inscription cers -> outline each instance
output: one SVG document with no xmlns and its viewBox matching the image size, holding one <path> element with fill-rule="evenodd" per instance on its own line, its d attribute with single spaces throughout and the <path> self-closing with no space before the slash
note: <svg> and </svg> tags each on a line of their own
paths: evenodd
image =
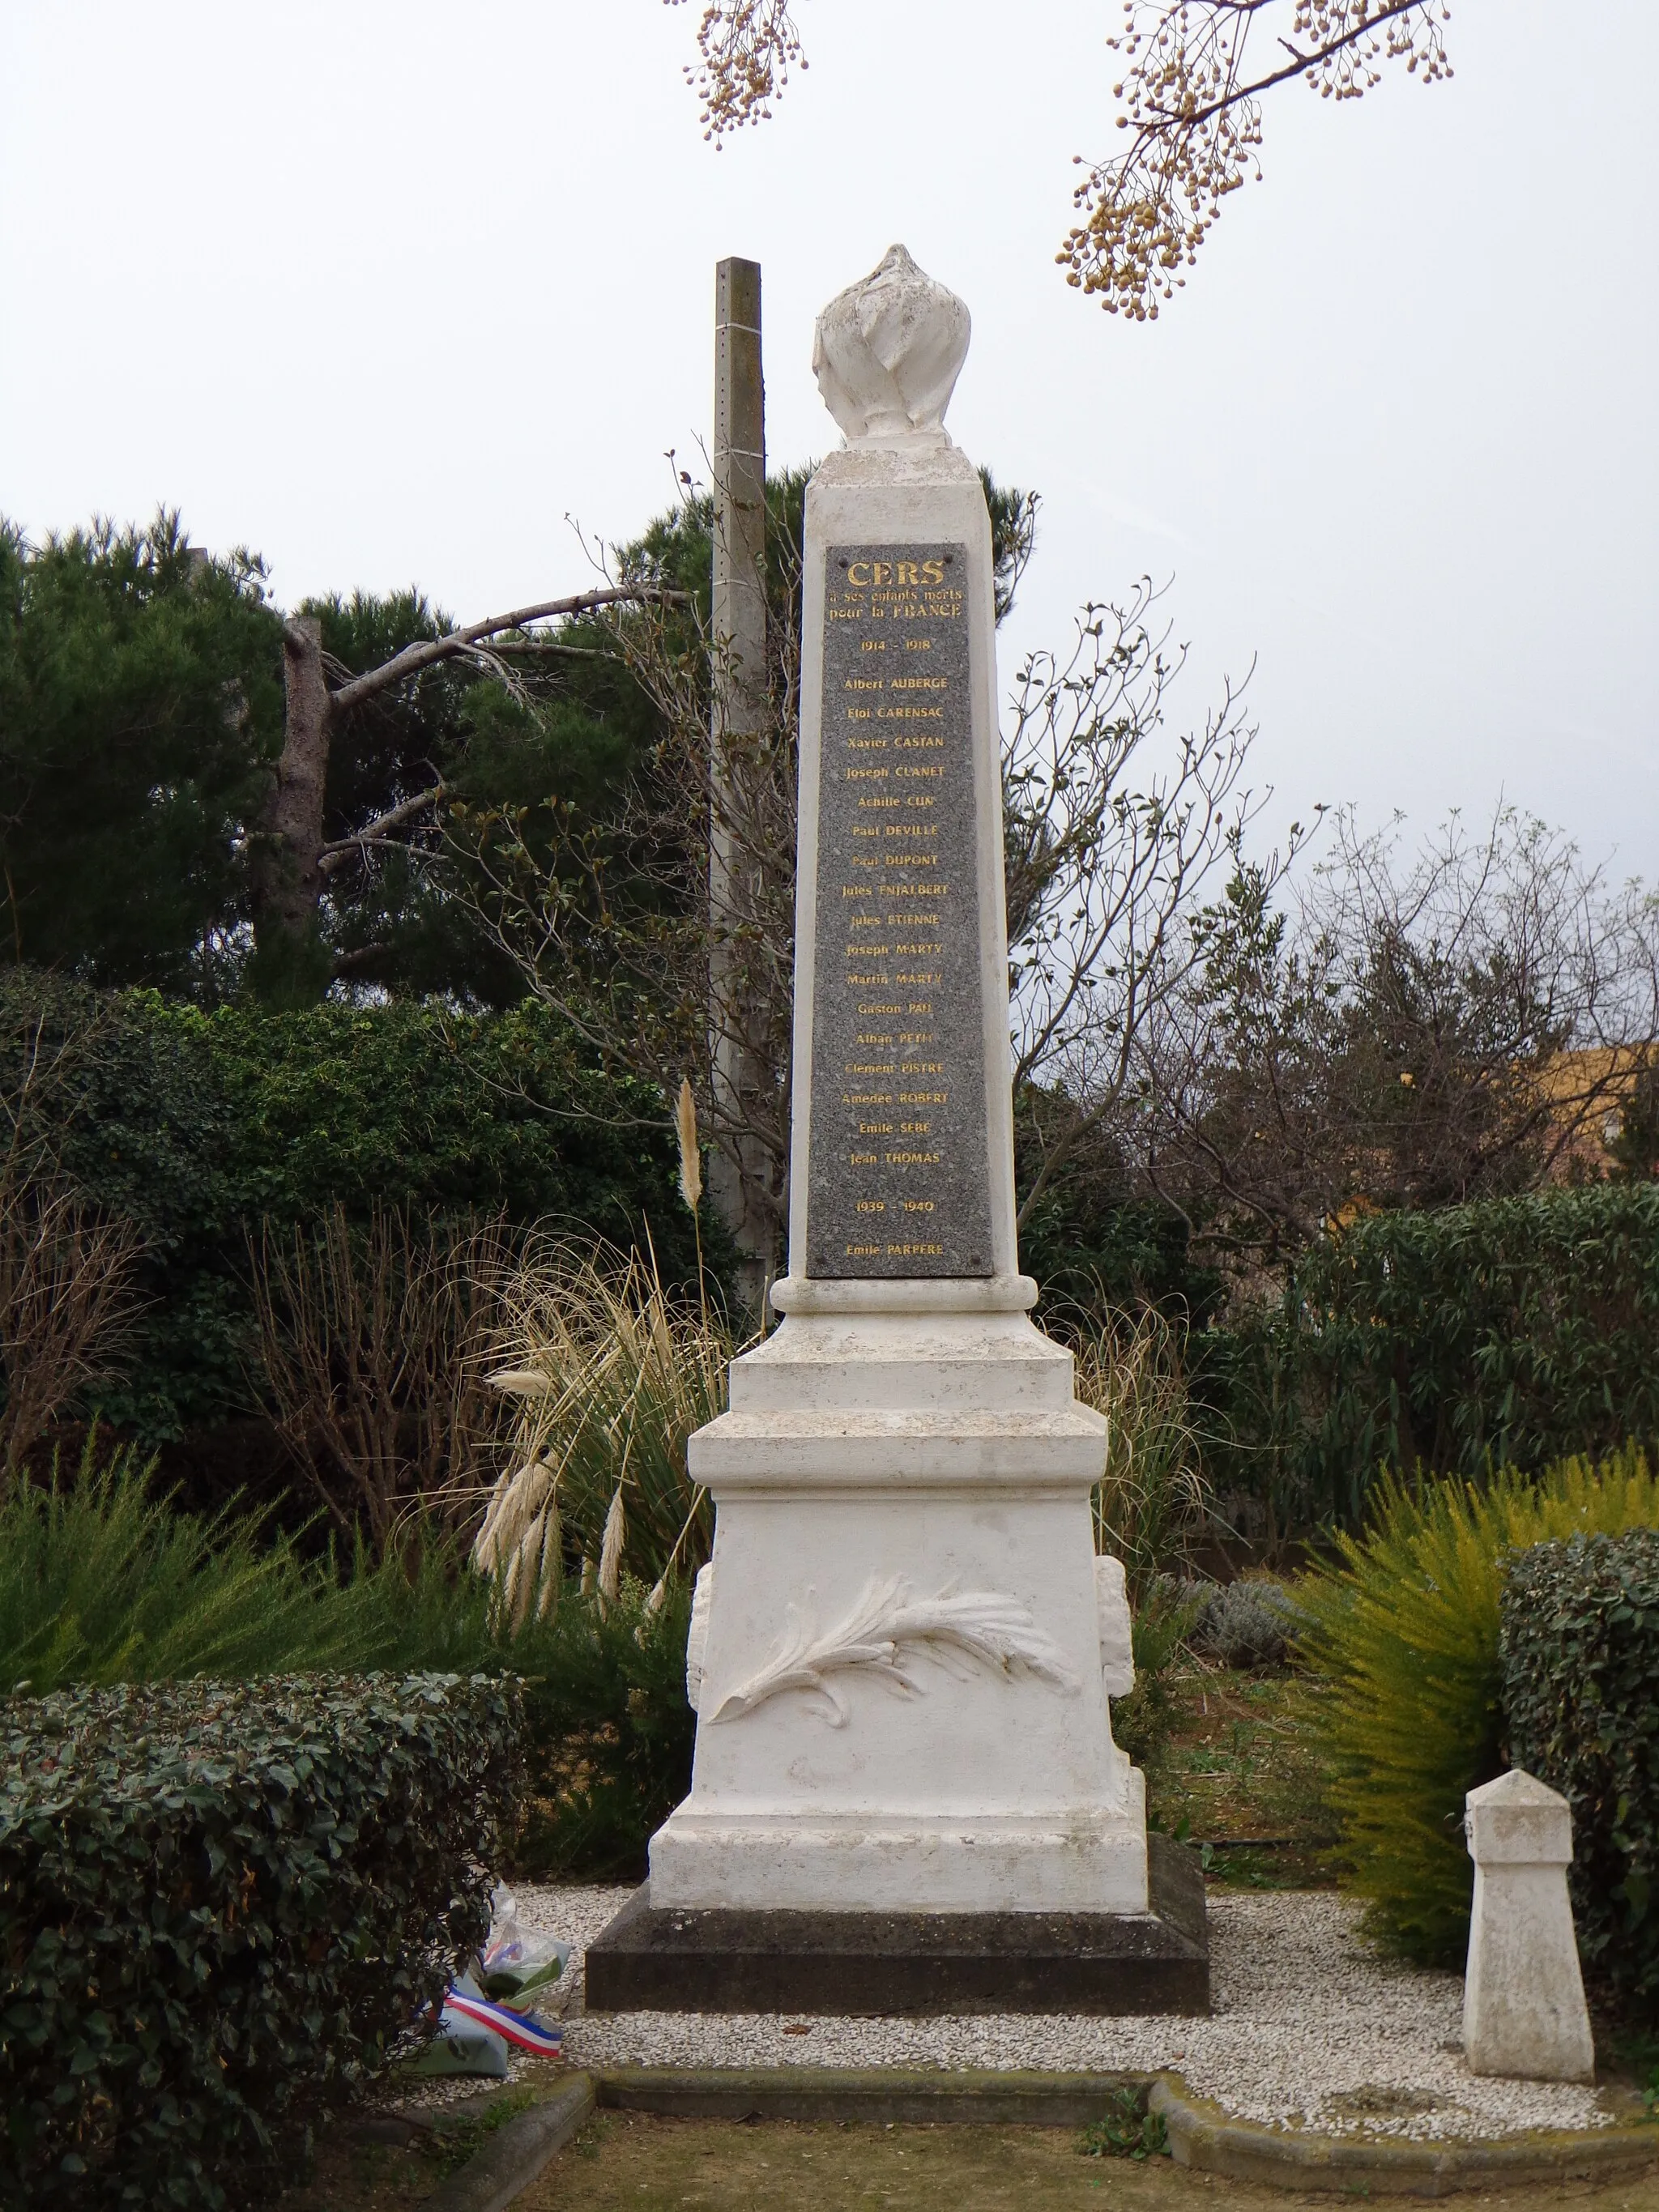
<svg viewBox="0 0 1659 2212">
<path fill-rule="evenodd" d="M 806 1273 L 821 1278 L 963 1277 L 992 1273 L 966 550 L 961 544 L 830 547 L 825 592 L 822 744 L 820 750 Z"/>
</svg>

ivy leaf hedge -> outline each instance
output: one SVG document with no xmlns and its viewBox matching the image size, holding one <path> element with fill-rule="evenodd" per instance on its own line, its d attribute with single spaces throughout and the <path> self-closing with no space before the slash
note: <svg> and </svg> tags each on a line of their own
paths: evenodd
<svg viewBox="0 0 1659 2212">
<path fill-rule="evenodd" d="M 67 1691 L 8 1705 L 0 1800 L 0 2197 L 27 2207 L 152 2208 L 220 2212 L 270 2182 L 311 2118 L 387 2060 L 487 1934 L 495 1819 L 515 1792 L 521 1711 L 515 1681 L 426 1674 Z"/>
<path fill-rule="evenodd" d="M 1659 1531 L 1648 1527 L 1617 1535 L 1583 1535 L 1534 1547 L 1513 1559 L 1504 1593 L 1501 1637 L 1503 1694 L 1512 1761 L 1566 1796 L 1572 1808 L 1574 1856 L 1570 1881 L 1581 1956 L 1650 2025 L 1659 2012 Z"/>
</svg>

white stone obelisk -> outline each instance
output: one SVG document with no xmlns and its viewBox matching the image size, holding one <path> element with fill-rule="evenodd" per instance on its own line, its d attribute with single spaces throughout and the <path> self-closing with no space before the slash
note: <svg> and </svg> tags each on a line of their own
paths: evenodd
<svg viewBox="0 0 1659 2212">
<path fill-rule="evenodd" d="M 732 1367 L 730 1410 L 691 1439 L 690 1468 L 716 1501 L 714 1556 L 701 1578 L 687 1673 L 699 1717 L 692 1790 L 650 1845 L 652 1911 L 1146 1914 L 1150 1903 L 1142 1779 L 1113 1744 L 1107 1696 L 1128 1688 L 1122 1571 L 1094 1556 L 1089 1494 L 1105 1463 L 1105 1420 L 1074 1399 L 1071 1357 L 1030 1323 L 1037 1286 L 1017 1270 L 991 532 L 978 473 L 944 432 L 943 414 L 968 347 L 968 311 L 897 248 L 820 319 L 816 371 L 847 442 L 814 476 L 806 506 L 789 1273 L 772 1289 L 781 1326 Z"/>
</svg>

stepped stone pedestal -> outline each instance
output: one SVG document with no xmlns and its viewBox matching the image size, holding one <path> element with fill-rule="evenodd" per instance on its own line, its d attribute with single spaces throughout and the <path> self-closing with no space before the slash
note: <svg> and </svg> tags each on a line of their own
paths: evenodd
<svg viewBox="0 0 1659 2212">
<path fill-rule="evenodd" d="M 1105 1464 L 1106 1421 L 1074 1398 L 1071 1356 L 1031 1325 L 1036 1285 L 1017 1271 L 990 526 L 977 472 L 945 436 L 941 416 L 967 345 L 967 311 L 895 248 L 875 274 L 834 303 L 819 323 L 819 381 L 849 441 L 814 477 L 806 507 L 790 1270 L 771 1292 L 781 1326 L 732 1366 L 729 1410 L 690 1440 L 690 1470 L 716 1502 L 714 1554 L 699 1578 L 687 1673 L 698 1723 L 692 1790 L 651 1842 L 649 1883 L 586 1954 L 590 2009 L 1202 2012 L 1209 1998 L 1202 1885 L 1188 1854 L 1146 1833 L 1142 1778 L 1113 1742 L 1108 1700 L 1133 1681 L 1121 1566 L 1094 1553 L 1090 1494 Z"/>
</svg>

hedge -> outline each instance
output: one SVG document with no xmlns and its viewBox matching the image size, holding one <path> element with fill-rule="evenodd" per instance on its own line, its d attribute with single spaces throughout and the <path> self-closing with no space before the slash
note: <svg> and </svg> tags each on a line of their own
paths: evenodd
<svg viewBox="0 0 1659 2212">
<path fill-rule="evenodd" d="M 222 2209 L 268 2184 L 308 2118 L 381 2063 L 487 1932 L 495 1813 L 514 1792 L 520 1717 L 515 1684 L 432 1675 L 288 1678 L 253 1684 L 66 1692 L 9 1705 L 0 1811 L 0 2080 L 7 2132 L 0 2154 L 9 2201 L 36 2207 Z"/>
<path fill-rule="evenodd" d="M 1283 1519 L 1360 1524 L 1377 1468 L 1480 1477 L 1495 1466 L 1534 1471 L 1571 1455 L 1602 1455 L 1627 1441 L 1659 1439 L 1659 1183 L 1604 1183 L 1423 1212 L 1382 1214 L 1356 1221 L 1303 1255 L 1279 1307 L 1236 1332 L 1197 1341 L 1198 1389 L 1219 1407 L 1237 1445 L 1218 1473 L 1240 1487 L 1274 1495 Z"/>
<path fill-rule="evenodd" d="M 1503 1698 L 1511 1760 L 1565 1794 L 1572 1807 L 1574 1857 L 1570 1878 L 1581 1955 L 1651 2026 L 1659 2016 L 1659 1530 L 1644 1528 L 1618 1535 L 1579 1535 L 1522 1553 L 1511 1565 L 1503 1600 L 1501 1641 Z"/>
<path fill-rule="evenodd" d="M 147 1447 L 259 1410 L 251 1383 L 246 1231 L 264 1217 L 282 1226 L 313 1219 L 336 1201 L 362 1220 L 374 1201 L 420 1212 L 502 1212 L 517 1224 L 548 1221 L 625 1248 L 650 1240 L 666 1281 L 690 1281 L 697 1266 L 693 1223 L 676 1189 L 678 1156 L 669 1112 L 652 1090 L 602 1076 L 551 1013 L 532 1002 L 500 1013 L 462 1013 L 438 1006 L 325 1006 L 279 1015 L 231 1006 L 210 1012 L 143 991 L 101 995 L 16 970 L 0 981 L 0 1095 L 16 1091 L 38 1021 L 73 1047 L 40 1098 L 45 1130 L 69 1175 L 100 1208 L 135 1222 L 148 1245 L 140 1287 L 147 1301 L 124 1385 L 100 1392 L 97 1410 Z M 705 1244 L 717 1273 L 728 1249 L 717 1224 L 705 1220 Z"/>
</svg>

